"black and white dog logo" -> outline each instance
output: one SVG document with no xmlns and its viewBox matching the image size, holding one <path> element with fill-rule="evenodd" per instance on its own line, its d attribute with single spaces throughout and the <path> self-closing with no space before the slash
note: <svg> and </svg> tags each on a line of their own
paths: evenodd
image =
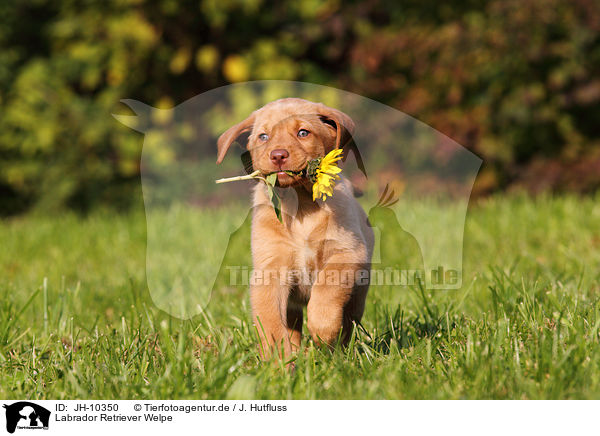
<svg viewBox="0 0 600 436">
<path fill-rule="evenodd" d="M 2 405 L 6 410 L 6 428 L 9 433 L 14 433 L 17 428 L 22 429 L 48 429 L 51 412 L 43 407 L 31 402 L 22 401 L 24 402 L 17 402 L 10 405 Z"/>
</svg>

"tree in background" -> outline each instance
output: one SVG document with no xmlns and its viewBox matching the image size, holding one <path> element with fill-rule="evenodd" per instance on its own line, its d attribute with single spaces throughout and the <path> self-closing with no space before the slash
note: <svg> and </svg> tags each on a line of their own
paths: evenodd
<svg viewBox="0 0 600 436">
<path fill-rule="evenodd" d="M 429 1 L 270 1 L 257 0 L 149 1 L 93 1 L 5 0 L 0 6 L 0 213 L 13 214 L 35 208 L 53 211 L 67 206 L 83 210 L 98 204 L 127 205 L 137 193 L 142 137 L 117 123 L 109 114 L 126 110 L 118 104 L 121 98 L 134 98 L 165 109 L 212 88 L 234 82 L 263 79 L 288 79 L 330 85 L 371 97 L 417 117 L 479 154 L 486 162 L 475 188 L 479 193 L 519 186 L 535 191 L 547 189 L 595 190 L 600 184 L 600 143 L 596 133 L 600 112 L 600 6 L 593 0 L 510 0 L 433 2 Z"/>
</svg>

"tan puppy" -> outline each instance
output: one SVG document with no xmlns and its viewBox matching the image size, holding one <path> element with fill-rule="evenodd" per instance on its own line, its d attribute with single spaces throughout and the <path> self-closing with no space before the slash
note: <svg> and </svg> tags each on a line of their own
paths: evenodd
<svg viewBox="0 0 600 436">
<path fill-rule="evenodd" d="M 343 177 L 337 182 L 333 195 L 325 201 L 312 201 L 312 183 L 303 175 L 289 176 L 284 170 L 301 171 L 309 160 L 323 156 L 335 148 L 345 147 L 354 129 L 354 123 L 346 114 L 321 104 L 295 98 L 287 98 L 272 102 L 254 112 L 245 120 L 227 130 L 218 140 L 218 164 L 222 161 L 230 145 L 244 133 L 249 133 L 247 145 L 254 169 L 266 174 L 277 172 L 283 222 L 278 220 L 269 198 L 265 184 L 261 182 L 254 187 L 251 243 L 254 269 L 251 287 L 251 300 L 254 322 L 260 337 L 263 357 L 269 356 L 274 348 L 282 350 L 284 358 L 300 346 L 303 317 L 303 306 L 307 306 L 307 326 L 315 341 L 332 346 L 340 337 L 343 342 L 347 341 L 354 321 L 361 320 L 369 284 L 369 271 L 374 241 L 373 233 L 366 215 L 354 198 L 351 184 Z"/>
</svg>

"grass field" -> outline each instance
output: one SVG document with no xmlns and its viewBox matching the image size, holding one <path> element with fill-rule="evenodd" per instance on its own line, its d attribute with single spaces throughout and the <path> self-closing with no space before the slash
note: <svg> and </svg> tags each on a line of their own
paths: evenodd
<svg viewBox="0 0 600 436">
<path fill-rule="evenodd" d="M 443 399 L 600 398 L 600 196 L 584 198 L 571 196 L 531 198 L 518 196 L 490 198 L 472 205 L 466 223 L 464 254 L 464 287 L 458 291 L 421 292 L 419 288 L 372 287 L 362 325 L 348 349 L 331 352 L 315 348 L 309 340 L 297 359 L 295 373 L 259 361 L 249 314 L 247 289 L 231 290 L 210 305 L 206 313 L 186 322 L 171 317 L 155 308 L 145 281 L 146 230 L 143 211 L 120 215 L 99 211 L 85 218 L 70 214 L 58 216 L 30 216 L 0 222 L 0 397 L 35 399 L 81 398 L 314 399 Z"/>
</svg>

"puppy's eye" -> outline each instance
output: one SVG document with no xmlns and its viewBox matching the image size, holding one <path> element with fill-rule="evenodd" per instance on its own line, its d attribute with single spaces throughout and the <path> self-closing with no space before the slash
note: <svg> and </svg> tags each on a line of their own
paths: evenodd
<svg viewBox="0 0 600 436">
<path fill-rule="evenodd" d="M 298 137 L 304 137 L 308 136 L 310 132 L 309 131 L 304 129 L 300 129 L 297 134 Z"/>
<path fill-rule="evenodd" d="M 267 134 L 263 133 L 259 135 L 258 134 L 258 138 L 262 141 L 263 141 L 263 142 L 268 140 L 269 138 Z"/>
</svg>

